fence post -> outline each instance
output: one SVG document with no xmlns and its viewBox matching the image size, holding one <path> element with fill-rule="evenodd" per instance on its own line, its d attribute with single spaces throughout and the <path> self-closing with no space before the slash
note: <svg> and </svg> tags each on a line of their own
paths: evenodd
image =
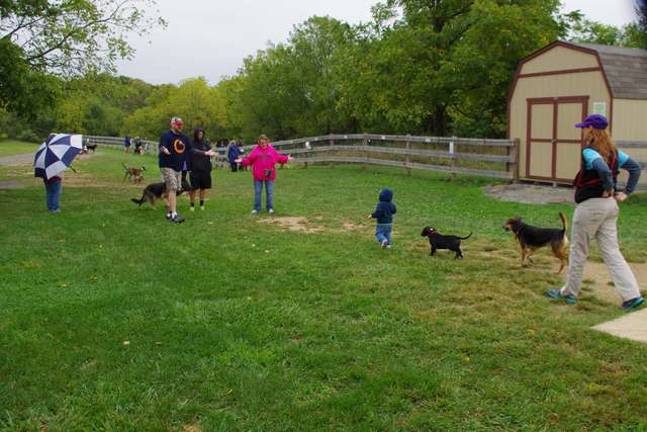
<svg viewBox="0 0 647 432">
<path fill-rule="evenodd" d="M 519 162 L 520 138 L 513 139 L 513 146 L 506 148 L 509 150 L 507 151 L 510 162 L 506 163 L 506 169 L 509 173 L 512 169 L 512 179 L 513 183 L 519 183 Z"/>
<path fill-rule="evenodd" d="M 363 145 L 365 148 L 365 163 L 363 167 L 364 170 L 366 170 L 368 165 L 369 153 L 368 149 L 369 143 L 368 137 L 366 133 L 364 133 L 363 144 Z"/>
<path fill-rule="evenodd" d="M 406 161 L 405 160 L 406 165 L 407 175 L 410 176 L 411 174 L 411 169 L 410 164 L 411 162 L 409 153 L 411 149 L 411 144 L 409 140 L 410 134 L 407 134 L 406 149 L 407 150 Z"/>
<path fill-rule="evenodd" d="M 455 181 L 456 175 L 456 166 L 455 147 L 455 143 L 456 137 L 451 137 L 451 141 L 449 142 L 449 146 L 448 151 L 450 155 L 451 175 L 451 179 Z"/>
</svg>

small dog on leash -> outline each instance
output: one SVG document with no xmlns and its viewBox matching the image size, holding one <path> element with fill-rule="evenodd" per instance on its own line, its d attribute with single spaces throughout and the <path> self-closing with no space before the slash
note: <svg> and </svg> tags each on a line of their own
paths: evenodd
<svg viewBox="0 0 647 432">
<path fill-rule="evenodd" d="M 95 152 L 97 147 L 98 147 L 98 144 L 86 144 L 85 147 L 86 150 L 89 151 L 91 150 L 93 153 Z"/>
<path fill-rule="evenodd" d="M 431 249 L 430 254 L 431 256 L 435 255 L 436 251 L 440 249 L 446 249 L 455 252 L 455 259 L 463 259 L 464 257 L 461 248 L 461 241 L 468 239 L 472 236 L 472 233 L 465 237 L 460 237 L 452 235 L 442 235 L 434 227 L 427 226 L 422 230 L 421 235 L 423 237 L 428 237 Z"/>
<path fill-rule="evenodd" d="M 158 183 L 153 183 L 148 185 L 143 191 L 142 197 L 140 199 L 132 198 L 131 201 L 141 207 L 144 202 L 148 201 L 151 207 L 155 208 L 156 199 L 157 200 L 162 198 L 167 199 L 166 186 L 164 182 L 160 182 Z M 182 189 L 179 191 L 177 191 L 177 196 L 181 195 L 182 193 L 190 191 L 191 187 L 189 183 L 184 179 L 182 182 Z"/>
<path fill-rule="evenodd" d="M 562 223 L 562 229 L 535 227 L 524 223 L 520 217 L 510 218 L 503 227 L 507 231 L 512 231 L 520 245 L 521 253 L 521 263 L 523 267 L 528 259 L 532 263 L 531 256 L 537 249 L 550 245 L 554 256 L 559 259 L 561 264 L 557 274 L 561 273 L 568 262 L 568 248 L 569 242 L 566 234 L 567 228 L 567 218 L 562 212 L 558 213 Z"/>
<path fill-rule="evenodd" d="M 123 167 L 124 167 L 125 173 L 123 181 L 130 180 L 134 183 L 140 183 L 143 179 L 143 173 L 147 169 L 143 166 L 139 168 L 133 167 L 129 167 L 122 163 Z"/>
</svg>

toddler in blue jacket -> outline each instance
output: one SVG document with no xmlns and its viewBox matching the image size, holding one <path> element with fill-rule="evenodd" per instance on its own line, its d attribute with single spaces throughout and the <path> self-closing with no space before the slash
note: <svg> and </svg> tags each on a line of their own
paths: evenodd
<svg viewBox="0 0 647 432">
<path fill-rule="evenodd" d="M 397 211 L 396 205 L 392 202 L 393 196 L 393 192 L 389 189 L 383 189 L 379 196 L 379 201 L 374 212 L 369 217 L 377 220 L 375 236 L 376 239 L 382 248 L 390 248 L 392 243 L 392 236 L 393 216 Z"/>
</svg>

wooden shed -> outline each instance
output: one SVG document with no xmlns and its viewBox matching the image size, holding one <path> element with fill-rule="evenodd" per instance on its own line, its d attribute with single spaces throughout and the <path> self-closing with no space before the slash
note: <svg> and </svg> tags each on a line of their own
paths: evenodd
<svg viewBox="0 0 647 432">
<path fill-rule="evenodd" d="M 626 150 L 637 160 L 647 162 L 647 150 L 640 142 L 647 142 L 647 50 L 623 48 L 598 45 L 569 43 L 557 41 L 537 51 L 521 61 L 515 75 L 508 102 L 508 134 L 510 139 L 519 139 L 519 176 L 520 180 L 543 181 L 558 184 L 570 184 L 579 169 L 582 132 L 573 126 L 589 114 L 603 114 L 609 119 L 612 136 L 621 148 L 625 145 L 632 148 Z M 645 175 L 641 179 L 641 188 L 647 185 Z"/>
</svg>

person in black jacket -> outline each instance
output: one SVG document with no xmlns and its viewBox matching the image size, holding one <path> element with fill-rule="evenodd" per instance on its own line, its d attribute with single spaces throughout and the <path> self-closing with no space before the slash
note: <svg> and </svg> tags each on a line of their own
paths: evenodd
<svg viewBox="0 0 647 432">
<path fill-rule="evenodd" d="M 216 154 L 211 148 L 211 146 L 205 138 L 204 129 L 198 128 L 194 130 L 193 140 L 188 160 L 188 166 L 190 173 L 191 190 L 189 194 L 190 198 L 190 210 L 194 212 L 195 206 L 195 196 L 197 191 L 199 191 L 200 205 L 200 210 L 205 210 L 205 206 L 204 202 L 206 197 L 207 190 L 212 188 L 212 180 L 211 176 L 212 166 L 210 158 Z"/>
<path fill-rule="evenodd" d="M 383 189 L 379 196 L 379 201 L 374 212 L 369 217 L 377 220 L 375 236 L 376 239 L 382 248 L 391 248 L 392 242 L 392 234 L 393 216 L 397 211 L 396 205 L 392 202 L 393 196 L 393 192 L 389 189 Z"/>
</svg>

